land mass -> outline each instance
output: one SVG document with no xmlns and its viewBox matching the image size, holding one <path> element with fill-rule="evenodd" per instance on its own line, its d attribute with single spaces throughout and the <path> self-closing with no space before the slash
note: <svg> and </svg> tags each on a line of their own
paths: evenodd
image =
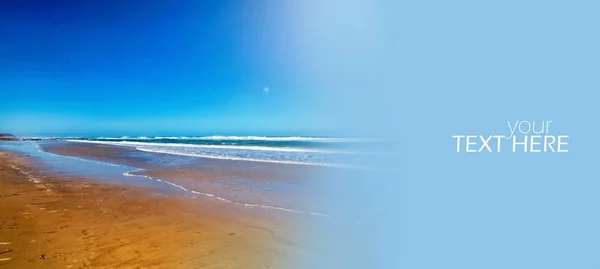
<svg viewBox="0 0 600 269">
<path fill-rule="evenodd" d="M 17 137 L 11 134 L 7 133 L 0 133 L 0 140 L 17 140 Z"/>
</svg>

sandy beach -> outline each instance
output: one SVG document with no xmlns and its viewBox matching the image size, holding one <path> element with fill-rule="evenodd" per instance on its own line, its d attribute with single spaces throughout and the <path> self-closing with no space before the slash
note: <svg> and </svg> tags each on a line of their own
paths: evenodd
<svg viewBox="0 0 600 269">
<path fill-rule="evenodd" d="M 273 222 L 253 217 L 250 212 L 208 199 L 164 195 L 139 187 L 103 184 L 85 178 L 63 177 L 42 171 L 37 164 L 25 155 L 0 151 L 0 262 L 0 268 L 276 268 L 290 243 L 283 239 L 281 232 Z M 32 176 L 31 171 L 36 171 L 36 177 Z"/>
</svg>

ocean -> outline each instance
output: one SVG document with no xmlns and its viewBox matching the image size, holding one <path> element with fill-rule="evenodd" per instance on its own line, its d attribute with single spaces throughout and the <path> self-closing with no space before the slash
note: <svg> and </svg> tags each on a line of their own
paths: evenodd
<svg viewBox="0 0 600 269">
<path fill-rule="evenodd" d="M 332 182 L 330 178 L 345 178 L 341 177 L 328 177 L 326 173 L 369 173 L 374 165 L 367 160 L 374 160 L 374 149 L 386 141 L 352 138 L 288 136 L 284 137 L 260 136 L 207 136 L 185 137 L 125 137 L 65 137 L 27 138 L 34 141 L 6 141 L 0 144 L 0 148 L 25 154 L 39 161 L 50 172 L 96 179 L 106 183 L 150 187 L 163 192 L 207 197 L 246 208 L 274 209 L 278 211 L 305 213 L 320 216 L 340 216 L 317 198 L 320 190 L 332 184 L 344 184 Z"/>
<path fill-rule="evenodd" d="M 69 138 L 64 140 L 71 142 L 101 144 L 118 146 L 131 147 L 141 151 L 186 156 L 219 159 L 288 164 L 311 165 L 345 167 L 360 167 L 360 163 L 357 163 L 358 155 L 366 153 L 364 149 L 374 141 L 370 140 L 353 138 L 314 137 L 292 136 L 279 137 L 263 136 L 209 136 L 187 137 L 183 136 L 175 137 L 124 137 Z"/>
</svg>

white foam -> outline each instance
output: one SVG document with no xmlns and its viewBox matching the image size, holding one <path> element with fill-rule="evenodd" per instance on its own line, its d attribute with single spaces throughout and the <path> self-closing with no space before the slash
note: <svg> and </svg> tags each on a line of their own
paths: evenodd
<svg viewBox="0 0 600 269">
<path fill-rule="evenodd" d="M 367 141 L 367 139 L 355 138 L 345 138 L 323 137 L 288 136 L 275 137 L 267 136 L 222 136 L 217 135 L 213 136 L 194 136 L 190 137 L 186 136 L 160 136 L 152 138 L 149 138 L 145 136 L 137 137 L 126 137 L 126 136 L 118 138 L 116 137 L 99 137 L 94 139 L 116 140 L 121 139 L 162 139 L 185 140 L 244 140 L 267 141 L 278 141 L 321 142 L 354 142 Z"/>
<path fill-rule="evenodd" d="M 9 166 L 20 173 L 24 175 L 25 175 L 28 180 L 28 181 L 32 182 L 37 185 L 35 186 L 42 187 L 43 187 L 42 181 L 30 171 L 21 168 L 21 167 L 11 164 Z"/>
<path fill-rule="evenodd" d="M 209 154 L 195 153 L 176 149 L 185 147 L 192 148 L 207 148 L 230 149 L 246 149 L 245 146 L 240 147 L 236 146 L 205 145 L 183 144 L 155 143 L 140 142 L 110 141 L 73 140 L 66 140 L 70 142 L 90 143 L 110 145 L 134 147 L 135 149 L 140 151 L 165 154 L 213 159 L 240 161 L 245 161 L 267 163 L 300 165 L 304 165 L 344 168 L 371 170 L 373 168 L 360 166 L 335 163 L 315 162 L 307 162 L 290 160 L 266 159 L 220 155 L 213 153 Z M 291 152 L 282 150 L 279 152 Z"/>
<path fill-rule="evenodd" d="M 346 153 L 339 151 L 331 151 L 315 149 L 284 147 L 251 146 L 225 145 L 201 145 L 195 144 L 173 143 L 160 143 L 146 142 L 124 141 L 106 141 L 88 140 L 70 139 L 66 141 L 73 142 L 91 143 L 112 145 L 131 146 L 150 146 L 173 147 L 207 148 L 216 149 L 230 149 L 249 150 L 262 151 L 285 152 L 307 152 L 314 153 Z"/>
<path fill-rule="evenodd" d="M 274 160 L 268 159 L 257 159 L 251 158 L 235 157 L 219 155 L 212 155 L 193 153 L 184 152 L 176 151 L 163 150 L 152 148 L 137 147 L 136 149 L 141 151 L 157 153 L 176 155 L 185 156 L 206 158 L 226 160 L 241 161 L 261 162 L 266 163 L 290 164 L 299 165 L 311 165 L 331 167 L 347 167 L 347 166 L 336 164 L 320 163 L 316 163 L 293 161 Z"/>
<path fill-rule="evenodd" d="M 284 207 L 267 205 L 246 203 L 238 202 L 231 200 L 209 193 L 205 193 L 189 189 L 181 185 L 168 181 L 144 175 L 135 174 L 133 173 L 145 171 L 146 170 L 140 168 L 122 173 L 124 176 L 137 177 L 141 177 L 157 181 L 171 186 L 179 189 L 183 191 L 198 195 L 201 195 L 224 202 L 241 206 L 251 208 L 260 208 L 264 209 L 277 210 L 287 212 L 307 214 L 315 216 L 326 217 L 332 217 L 329 215 L 321 213 L 288 208 Z"/>
<path fill-rule="evenodd" d="M 196 137 L 193 139 L 204 140 L 248 140 L 271 141 L 296 141 L 319 142 L 334 142 L 353 141 L 353 139 L 343 138 L 336 138 L 314 137 L 291 136 L 287 137 L 278 137 L 256 136 L 207 136 L 203 137 Z"/>
</svg>

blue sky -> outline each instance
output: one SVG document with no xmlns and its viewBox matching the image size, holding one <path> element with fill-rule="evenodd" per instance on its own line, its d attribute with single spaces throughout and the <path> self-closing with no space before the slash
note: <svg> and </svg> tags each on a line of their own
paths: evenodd
<svg viewBox="0 0 600 269">
<path fill-rule="evenodd" d="M 238 1 L 180 1 L 175 5 L 165 1 L 30 1 L 26 4 L 18 1 L 0 3 L 0 75 L 0 93 L 5 96 L 0 101 L 0 131 L 25 135 L 51 135 L 122 134 L 126 135 L 197 134 L 264 134 L 309 132 L 316 128 L 310 112 L 310 101 L 303 91 L 302 78 L 293 72 L 294 66 L 285 56 L 290 54 L 284 33 L 276 27 L 282 19 L 277 16 L 276 6 L 253 0 L 251 6 Z"/>
</svg>

